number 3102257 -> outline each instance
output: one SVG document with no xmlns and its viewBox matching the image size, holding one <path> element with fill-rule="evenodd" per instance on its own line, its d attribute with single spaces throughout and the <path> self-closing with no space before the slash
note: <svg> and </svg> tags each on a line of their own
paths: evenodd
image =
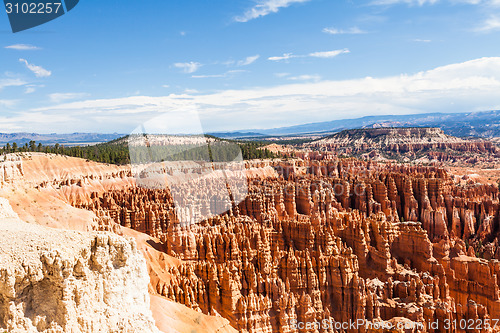
<svg viewBox="0 0 500 333">
<path fill-rule="evenodd" d="M 57 13 L 61 10 L 62 2 L 55 3 L 6 3 L 6 11 L 8 15 L 12 13 L 17 14 L 23 13 L 21 14 L 48 14 Z"/>
</svg>

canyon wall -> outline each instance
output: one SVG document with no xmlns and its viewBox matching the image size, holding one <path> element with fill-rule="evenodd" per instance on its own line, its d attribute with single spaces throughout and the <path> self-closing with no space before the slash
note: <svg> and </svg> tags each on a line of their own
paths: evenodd
<svg viewBox="0 0 500 333">
<path fill-rule="evenodd" d="M 446 169 L 438 167 L 369 162 L 356 159 L 331 157 L 327 160 L 252 161 L 245 163 L 247 183 L 244 201 L 228 186 L 220 186 L 220 179 L 178 175 L 178 188 L 185 188 L 183 195 L 184 209 L 179 209 L 170 187 L 151 188 L 139 186 L 126 168 L 97 165 L 95 170 L 88 162 L 78 160 L 79 170 L 62 157 L 47 156 L 40 159 L 35 156 L 21 167 L 26 180 L 20 196 L 16 179 L 7 181 L 2 193 L 13 203 L 13 210 L 1 209 L 10 218 L 29 216 L 26 211 L 39 207 L 41 213 L 33 221 L 45 221 L 49 202 L 72 204 L 71 209 L 92 214 L 96 219 L 95 228 L 133 236 L 138 242 L 138 249 L 146 258 L 149 275 L 146 281 L 158 307 L 182 316 L 172 308 L 177 302 L 199 314 L 200 321 L 207 321 L 206 331 L 273 332 L 342 332 L 334 327 L 298 328 L 296 323 L 339 323 L 362 320 L 366 323 L 405 323 L 415 328 L 407 332 L 482 332 L 499 331 L 497 327 L 484 328 L 484 324 L 500 317 L 499 271 L 500 267 L 498 247 L 500 223 L 498 186 L 459 180 Z M 55 276 L 79 281 L 79 269 L 73 258 L 86 258 L 79 250 L 70 254 L 58 242 L 53 248 L 62 248 L 59 254 L 32 248 L 21 251 L 35 254 L 22 262 L 36 262 L 34 268 L 19 269 L 18 275 L 22 281 L 31 281 L 27 288 L 5 281 L 1 290 L 22 289 L 39 311 L 45 311 L 37 301 L 41 284 L 29 272 L 56 272 Z M 25 305 L 11 306 L 16 298 L 2 297 L 6 325 L 31 325 L 38 331 L 45 331 L 51 322 L 64 329 L 64 325 L 74 325 L 75 316 L 66 315 L 79 306 L 73 296 L 51 307 L 65 309 L 60 313 L 44 313 L 33 315 Z M 116 247 L 113 236 L 106 241 L 91 235 L 83 247 L 105 255 L 100 264 L 84 260 L 83 268 L 92 278 L 85 278 L 94 291 L 93 281 L 106 280 L 106 275 L 99 276 L 102 265 L 120 271 L 121 246 Z M 342 330 L 350 332 L 394 332 L 367 326 Z M 99 300 L 96 306 L 106 308 L 106 296 L 98 289 L 91 297 Z M 445 327 L 446 321 L 474 323 L 473 328 Z M 51 280 L 42 286 L 59 292 L 60 280 Z M 71 291 L 81 287 L 73 282 L 65 285 Z M 40 203 L 44 196 L 51 197 L 45 206 Z M 156 315 L 169 321 L 161 311 Z M 106 325 L 115 323 L 96 319 Z M 65 238 L 64 244 L 75 243 Z M 13 252 L 22 259 L 23 253 Z M 429 324 L 439 322 L 438 328 Z"/>
<path fill-rule="evenodd" d="M 129 166 L 117 166 L 100 164 L 82 159 L 50 154 L 28 153 L 8 155 L 3 166 L 8 165 L 9 175 L 0 186 L 0 228 L 2 232 L 0 251 L 0 260 L 4 281 L 1 288 L 0 327 L 16 332 L 156 332 L 155 326 L 163 332 L 237 332 L 225 318 L 206 315 L 158 295 L 149 296 L 148 291 L 155 291 L 149 285 L 154 281 L 156 273 L 163 277 L 166 267 L 174 267 L 179 261 L 155 249 L 154 240 L 147 235 L 119 226 L 103 211 L 95 213 L 70 206 L 92 202 L 92 198 L 107 192 L 128 189 L 136 185 Z M 111 231 L 135 240 L 129 240 L 112 234 L 88 232 L 92 230 Z M 40 225 L 61 229 L 57 230 L 40 227 Z"/>
<path fill-rule="evenodd" d="M 459 332 L 472 331 L 458 327 L 447 329 L 442 325 L 447 321 L 486 321 L 500 317 L 498 242 L 499 220 L 498 188 L 492 185 L 472 184 L 458 186 L 449 172 L 441 168 L 377 163 L 335 158 L 329 161 L 312 161 L 268 162 L 276 171 L 276 176 L 248 177 L 248 194 L 243 202 L 233 202 L 224 215 L 207 218 L 199 223 L 181 223 L 168 189 L 145 189 L 117 190 L 94 195 L 91 202 L 80 207 L 109 215 L 117 224 L 135 229 L 158 239 L 158 249 L 181 260 L 179 265 L 169 267 L 166 276 L 156 276 L 152 286 L 156 293 L 206 314 L 221 315 L 241 332 L 335 332 L 332 327 L 313 330 L 299 330 L 294 322 L 341 322 L 363 320 L 370 323 L 406 320 L 423 328 L 413 331 L 432 332 Z M 203 193 L 213 205 L 217 205 L 218 191 L 215 187 L 212 192 Z M 440 323 L 438 329 L 431 327 L 432 322 Z M 488 329 L 482 331 L 498 331 L 498 327 Z M 377 330 L 365 328 L 368 333 Z"/>
<path fill-rule="evenodd" d="M 158 332 L 149 307 L 150 300 L 147 291 L 149 279 L 144 258 L 137 250 L 135 242 L 110 233 L 83 233 L 51 229 L 23 222 L 12 215 L 0 219 L 0 241 L 2 245 L 0 255 L 0 328 L 13 332 L 126 332 Z"/>
<path fill-rule="evenodd" d="M 500 161 L 500 150 L 494 142 L 481 139 L 465 139 L 446 135 L 440 128 L 369 128 L 361 129 L 346 130 L 322 139 L 303 144 L 303 149 L 294 153 L 298 158 L 317 159 L 323 158 L 331 153 L 339 155 L 357 156 L 364 159 L 377 160 L 383 160 L 388 159 L 407 162 L 416 161 L 423 163 L 436 162 L 458 165 L 476 165 L 481 164 L 491 166 Z"/>
</svg>

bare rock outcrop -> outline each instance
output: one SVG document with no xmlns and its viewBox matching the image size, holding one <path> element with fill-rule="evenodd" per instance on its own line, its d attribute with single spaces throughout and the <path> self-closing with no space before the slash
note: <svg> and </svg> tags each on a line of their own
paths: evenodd
<svg viewBox="0 0 500 333">
<path fill-rule="evenodd" d="M 0 188 L 4 184 L 21 178 L 24 174 L 24 172 L 22 163 L 22 159 L 18 156 L 14 154 L 9 154 L 5 155 L 0 155 Z"/>
<path fill-rule="evenodd" d="M 0 328 L 13 332 L 158 332 L 149 307 L 149 296 L 147 290 L 149 279 L 144 258 L 137 250 L 135 242 L 110 233 L 82 233 L 70 231 L 62 231 L 25 223 L 15 218 L 1 218 L 0 223 L 0 311 Z"/>
<path fill-rule="evenodd" d="M 481 139 L 464 139 L 447 135 L 439 128 L 410 127 L 408 128 L 369 128 L 345 130 L 319 140 L 304 144 L 303 149 L 294 153 L 299 158 L 312 160 L 323 159 L 331 153 L 342 155 L 347 154 L 370 160 L 381 160 L 416 161 L 426 163 L 432 162 L 443 163 L 450 165 L 474 165 L 478 163 L 489 164 L 498 163 L 500 156 L 500 150 L 494 142 Z"/>
<path fill-rule="evenodd" d="M 240 332 L 341 332 L 341 329 L 298 329 L 293 323 L 326 321 L 344 322 L 362 320 L 371 323 L 397 323 L 418 324 L 412 332 L 466 332 L 459 328 L 445 330 L 444 321 L 483 320 L 500 318 L 499 275 L 500 208 L 498 186 L 458 180 L 447 169 L 431 166 L 370 162 L 352 158 L 324 158 L 317 154 L 317 159 L 261 161 L 247 162 L 248 190 L 243 201 L 223 199 L 223 192 L 229 189 L 208 178 L 184 177 L 179 186 L 186 189 L 182 198 L 187 205 L 179 210 L 169 188 L 142 188 L 127 180 L 128 174 L 107 177 L 106 169 L 93 183 L 91 174 L 80 183 L 54 181 L 36 190 L 42 193 L 56 193 L 62 200 L 95 213 L 104 223 L 98 224 L 105 230 L 142 235 L 144 242 L 141 249 L 148 261 L 150 291 L 171 302 L 181 303 L 195 312 L 225 318 L 214 323 L 214 329 L 235 329 Z M 391 332 L 385 329 L 343 330 L 347 332 Z M 120 186 L 98 186 L 118 178 Z M 78 187 L 85 196 L 63 195 L 77 192 Z M 442 324 L 437 328 L 430 327 L 434 321 Z"/>
<path fill-rule="evenodd" d="M 488 185 L 474 184 L 456 186 L 455 178 L 442 168 L 366 162 L 355 159 L 334 159 L 319 161 L 277 161 L 272 164 L 278 175 L 249 177 L 248 194 L 242 202 L 233 202 L 224 214 L 210 217 L 196 224 L 182 224 L 168 189 L 152 189 L 136 188 L 93 194 L 91 202 L 80 207 L 107 213 L 117 224 L 135 229 L 158 239 L 157 248 L 180 260 L 178 264 L 165 268 L 164 276 L 156 275 L 152 286 L 157 294 L 206 314 L 223 316 L 240 332 L 307 332 L 315 330 L 300 330 L 292 323 L 328 321 L 343 322 L 360 320 L 393 323 L 410 321 L 419 327 L 415 332 L 442 332 L 444 320 L 483 320 L 500 317 L 497 275 L 497 261 L 476 258 L 487 252 L 488 245 L 498 242 L 498 188 Z M 208 196 L 210 204 L 216 206 L 219 188 L 214 185 L 211 192 L 187 192 L 185 200 L 192 200 L 191 196 Z M 439 330 L 432 329 L 428 323 L 441 322 Z M 192 180 L 189 188 L 196 188 L 196 180 Z M 463 332 L 456 328 L 448 332 Z M 327 328 L 317 332 L 331 332 Z"/>
</svg>

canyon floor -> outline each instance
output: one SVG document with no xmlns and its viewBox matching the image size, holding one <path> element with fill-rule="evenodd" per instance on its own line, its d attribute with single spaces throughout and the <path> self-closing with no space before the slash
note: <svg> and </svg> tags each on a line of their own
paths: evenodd
<svg viewBox="0 0 500 333">
<path fill-rule="evenodd" d="M 374 139 L 373 133 L 329 138 L 298 148 L 286 147 L 287 158 L 245 161 L 223 170 L 182 165 L 182 175 L 172 171 L 173 166 L 161 164 L 136 174 L 131 167 L 101 164 L 76 158 L 38 153 L 10 154 L 0 161 L 0 225 L 3 233 L 0 248 L 0 328 L 17 332 L 299 332 L 500 332 L 500 249 L 500 215 L 496 145 L 481 141 L 455 140 L 431 129 L 420 133 L 418 140 L 403 141 L 396 135 L 397 142 Z M 245 179 L 235 186 L 234 179 Z"/>
</svg>

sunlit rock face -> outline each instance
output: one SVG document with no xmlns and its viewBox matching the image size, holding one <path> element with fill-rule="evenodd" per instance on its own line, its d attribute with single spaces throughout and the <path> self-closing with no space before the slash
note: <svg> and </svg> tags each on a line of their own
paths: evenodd
<svg viewBox="0 0 500 333">
<path fill-rule="evenodd" d="M 462 165 L 476 166 L 480 165 L 490 167 L 500 161 L 500 150 L 494 142 L 482 139 L 465 139 L 447 135 L 440 128 L 415 127 L 417 128 L 371 128 L 346 130 L 318 140 L 303 145 L 304 150 L 296 153 L 296 157 L 315 159 L 322 155 L 318 152 L 355 156 L 364 159 L 380 161 L 393 160 L 401 162 L 415 161 L 422 163 L 441 162 L 449 165 L 464 166 Z"/>
<path fill-rule="evenodd" d="M 499 215 L 498 187 L 493 185 L 457 183 L 452 175 L 443 168 L 366 162 L 355 159 L 333 159 L 323 161 L 306 161 L 300 160 L 248 163 L 248 194 L 242 202 L 234 202 L 224 214 L 211 216 L 197 223 L 182 223 L 168 189 L 161 190 L 136 188 L 95 193 L 91 201 L 79 206 L 98 212 L 124 227 L 130 227 L 159 239 L 158 249 L 181 260 L 179 265 L 168 268 L 165 276 L 155 276 L 153 288 L 156 293 L 206 314 L 219 315 L 228 319 L 232 326 L 241 332 L 336 332 L 335 328 L 298 329 L 297 322 L 341 322 L 361 320 L 371 323 L 414 323 L 415 332 L 466 332 L 459 328 L 448 330 L 432 328 L 429 323 L 459 320 L 483 320 L 500 317 L 500 303 L 497 278 L 500 268 L 498 247 Z M 212 191 L 200 193 L 194 191 L 186 196 L 207 196 L 212 206 L 217 206 L 218 187 Z M 199 206 L 181 214 L 209 214 L 211 207 Z M 381 332 L 372 326 L 349 331 Z"/>
<path fill-rule="evenodd" d="M 4 155 L 0 156 L 0 188 L 4 184 L 13 181 L 14 179 L 18 179 L 22 177 L 24 173 L 23 168 L 22 162 L 21 158 L 13 154 Z"/>
<path fill-rule="evenodd" d="M 136 248 L 135 242 L 111 233 L 83 233 L 51 229 L 32 224 L 24 223 L 11 213 L 0 220 L 0 241 L 2 245 L 0 255 L 0 327 L 9 332 L 87 332 L 158 332 L 149 307 L 149 295 L 147 289 L 149 278 L 144 258 Z M 0 208 L 4 209 L 7 204 L 4 201 Z"/>
</svg>

